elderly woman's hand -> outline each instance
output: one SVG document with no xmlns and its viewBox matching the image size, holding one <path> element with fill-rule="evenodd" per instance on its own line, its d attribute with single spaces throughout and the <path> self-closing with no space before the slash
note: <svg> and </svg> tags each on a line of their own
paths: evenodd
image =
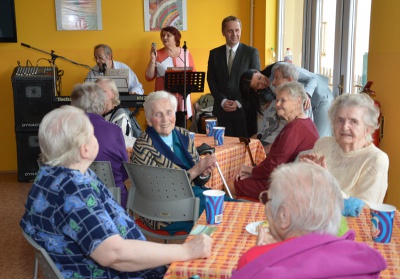
<svg viewBox="0 0 400 279">
<path fill-rule="evenodd" d="M 202 156 L 197 164 L 189 170 L 187 171 L 190 175 L 190 180 L 192 180 L 198 176 L 200 175 L 203 176 L 209 176 L 212 172 L 214 169 L 216 165 L 216 159 L 215 154 L 207 154 L 209 155 Z"/>
<path fill-rule="evenodd" d="M 308 94 L 307 97 L 304 103 L 303 107 L 304 111 L 309 110 L 311 107 L 311 100 Z"/>
<path fill-rule="evenodd" d="M 305 162 L 312 163 L 319 165 L 326 169 L 327 169 L 326 161 L 325 156 L 320 156 L 320 157 L 315 153 L 309 153 L 305 154 L 301 154 L 299 157 L 299 161 Z"/>
<path fill-rule="evenodd" d="M 265 245 L 273 243 L 277 242 L 276 241 L 271 235 L 269 232 L 269 231 L 268 227 L 264 227 L 260 225 L 258 228 L 258 235 L 257 242 L 257 246 Z"/>
<path fill-rule="evenodd" d="M 209 236 L 205 234 L 201 234 L 199 235 L 198 235 L 193 239 L 189 241 L 184 243 L 183 246 L 184 247 L 186 252 L 187 252 L 188 259 L 206 258 L 210 256 L 211 255 L 212 243 L 212 238 Z"/>
<path fill-rule="evenodd" d="M 210 154 L 200 158 L 200 160 L 197 165 L 199 165 L 200 170 L 203 169 L 203 170 L 201 173 L 202 176 L 206 176 L 210 175 L 216 166 L 216 162 L 217 162 L 215 155 L 216 154 Z"/>
<path fill-rule="evenodd" d="M 245 179 L 251 177 L 252 173 L 252 171 L 253 167 L 249 166 L 242 166 L 239 172 L 236 177 L 236 181 Z"/>
</svg>

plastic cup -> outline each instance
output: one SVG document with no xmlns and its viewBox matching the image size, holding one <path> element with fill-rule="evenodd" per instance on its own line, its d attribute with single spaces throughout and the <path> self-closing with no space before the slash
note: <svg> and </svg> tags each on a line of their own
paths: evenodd
<svg viewBox="0 0 400 279">
<path fill-rule="evenodd" d="M 205 120 L 206 124 L 206 135 L 209 136 L 213 136 L 213 129 L 217 124 L 217 119 L 207 119 Z"/>
<path fill-rule="evenodd" d="M 390 243 L 393 227 L 393 222 L 394 216 L 396 209 L 394 206 L 386 204 L 377 204 L 373 205 L 370 205 L 370 209 L 372 228 L 372 237 L 375 242 L 384 243 Z"/>
<path fill-rule="evenodd" d="M 207 190 L 203 192 L 205 199 L 206 222 L 212 225 L 214 224 L 218 224 L 222 222 L 224 202 L 224 198 L 225 192 L 220 190 Z"/>
<path fill-rule="evenodd" d="M 220 146 L 223 145 L 224 141 L 224 139 L 225 127 L 215 127 L 213 128 L 214 134 L 214 142 L 216 146 Z"/>
<path fill-rule="evenodd" d="M 193 142 L 195 138 L 195 133 L 193 132 L 189 132 L 189 137 L 190 137 Z"/>
</svg>

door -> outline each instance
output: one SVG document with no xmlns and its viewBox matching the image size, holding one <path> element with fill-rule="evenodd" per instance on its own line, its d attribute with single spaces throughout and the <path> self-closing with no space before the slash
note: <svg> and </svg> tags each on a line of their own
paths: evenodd
<svg viewBox="0 0 400 279">
<path fill-rule="evenodd" d="M 302 0 L 303 7 L 299 7 L 299 3 L 295 0 L 279 0 L 279 27 L 278 46 L 278 58 L 282 58 L 285 48 L 291 47 L 294 57 L 294 63 L 314 72 L 327 76 L 332 90 L 335 96 L 344 93 L 358 93 L 366 82 L 368 55 L 370 20 L 371 0 Z M 294 10 L 296 15 L 303 14 L 302 22 L 292 15 Z M 302 34 L 301 39 L 294 34 Z M 298 30 L 300 25 L 303 30 Z"/>
</svg>

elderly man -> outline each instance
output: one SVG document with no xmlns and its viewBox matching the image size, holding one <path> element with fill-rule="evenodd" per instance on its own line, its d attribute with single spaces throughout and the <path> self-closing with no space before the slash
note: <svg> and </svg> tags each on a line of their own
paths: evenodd
<svg viewBox="0 0 400 279">
<path fill-rule="evenodd" d="M 113 55 L 111 47 L 107 45 L 103 44 L 99 44 L 94 47 L 94 60 L 96 64 L 89 72 L 86 77 L 86 81 L 95 82 L 97 78 L 102 78 L 106 73 L 106 69 L 124 69 L 128 70 L 128 88 L 129 94 L 136 94 L 143 95 L 144 91 L 141 84 L 138 79 L 136 75 L 129 66 L 121 62 L 113 60 Z"/>
<path fill-rule="evenodd" d="M 355 232 L 350 230 L 341 237 L 337 237 L 342 217 L 341 212 L 343 202 L 340 189 L 337 181 L 328 171 L 319 166 L 300 162 L 280 166 L 271 174 L 270 190 L 260 193 L 260 201 L 265 203 L 265 210 L 269 228 L 260 228 L 257 242 L 258 246 L 252 248 L 241 257 L 238 264 L 238 270 L 234 271 L 232 278 L 347 278 L 351 277 L 364 278 L 379 278 L 379 273 L 386 268 L 386 262 L 380 254 L 366 244 L 354 242 Z"/>
</svg>

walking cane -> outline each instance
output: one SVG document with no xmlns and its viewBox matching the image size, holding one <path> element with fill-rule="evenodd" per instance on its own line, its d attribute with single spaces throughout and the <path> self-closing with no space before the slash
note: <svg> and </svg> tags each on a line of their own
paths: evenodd
<svg viewBox="0 0 400 279">
<path fill-rule="evenodd" d="M 233 199 L 233 197 L 228 186 L 224 177 L 217 161 L 216 162 L 216 166 L 219 173 L 223 182 L 223 184 L 230 198 Z M 215 152 L 215 148 L 211 148 L 211 147 L 207 149 L 200 150 L 200 155 L 211 154 Z"/>
<path fill-rule="evenodd" d="M 256 165 L 253 159 L 253 157 L 249 146 L 250 140 L 249 138 L 240 137 L 239 139 L 241 143 L 245 143 L 247 151 L 249 155 L 251 162 L 252 166 L 254 167 Z"/>
</svg>

